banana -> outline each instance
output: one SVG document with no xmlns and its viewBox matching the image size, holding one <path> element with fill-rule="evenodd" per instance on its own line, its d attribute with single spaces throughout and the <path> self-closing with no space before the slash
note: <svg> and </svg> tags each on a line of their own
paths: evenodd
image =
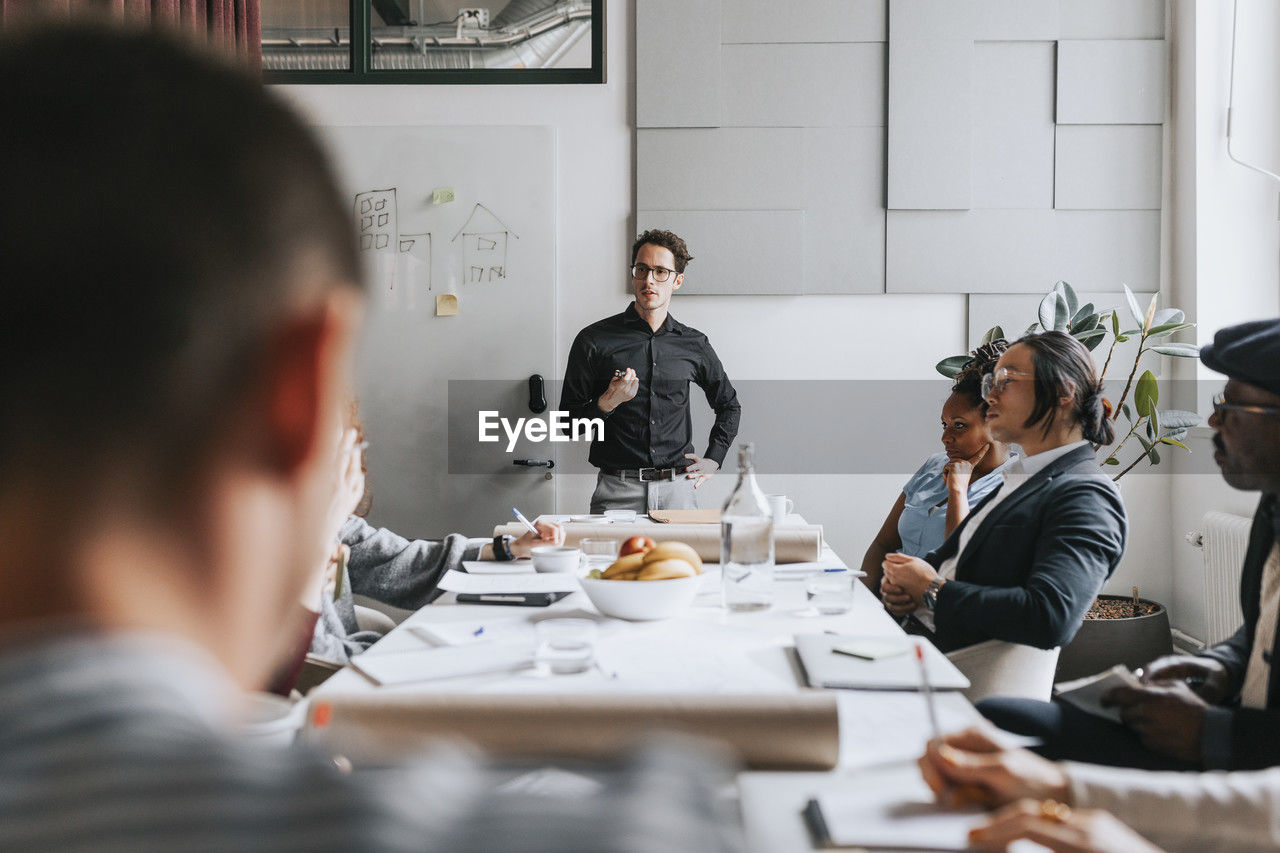
<svg viewBox="0 0 1280 853">
<path fill-rule="evenodd" d="M 644 563 L 648 564 L 662 560 L 674 558 L 683 560 L 692 566 L 697 574 L 701 574 L 702 560 L 695 549 L 685 543 L 676 541 L 668 541 L 659 544 L 644 554 Z"/>
<path fill-rule="evenodd" d="M 696 576 L 699 572 L 691 564 L 682 559 L 674 558 L 646 562 L 635 578 L 640 581 L 661 580 Z"/>
<path fill-rule="evenodd" d="M 602 578 L 607 579 L 616 579 L 618 575 L 639 570 L 644 560 L 644 553 L 636 553 L 621 557 L 608 567 L 602 574 Z"/>
</svg>

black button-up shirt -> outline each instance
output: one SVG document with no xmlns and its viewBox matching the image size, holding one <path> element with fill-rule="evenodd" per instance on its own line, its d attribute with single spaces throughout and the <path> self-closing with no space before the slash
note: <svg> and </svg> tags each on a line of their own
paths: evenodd
<svg viewBox="0 0 1280 853">
<path fill-rule="evenodd" d="M 604 438 L 592 443 L 589 460 L 597 468 L 627 470 L 649 467 L 685 467 L 690 463 L 683 455 L 693 452 L 689 389 L 690 381 L 702 389 L 716 417 L 704 456 L 721 464 L 739 428 L 740 408 L 735 391 L 706 336 L 668 316 L 655 333 L 637 313 L 633 303 L 624 311 L 588 326 L 577 335 L 568 358 L 560 405 L 573 418 L 604 418 Z M 608 413 L 601 411 L 597 402 L 618 370 L 634 369 L 640 381 L 636 396 Z"/>
</svg>

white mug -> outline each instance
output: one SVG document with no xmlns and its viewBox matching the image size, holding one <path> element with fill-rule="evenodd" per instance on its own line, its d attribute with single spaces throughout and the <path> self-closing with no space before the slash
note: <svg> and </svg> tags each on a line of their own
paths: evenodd
<svg viewBox="0 0 1280 853">
<path fill-rule="evenodd" d="M 780 522 L 794 510 L 794 502 L 781 494 L 771 494 L 765 496 L 775 522 Z"/>
</svg>

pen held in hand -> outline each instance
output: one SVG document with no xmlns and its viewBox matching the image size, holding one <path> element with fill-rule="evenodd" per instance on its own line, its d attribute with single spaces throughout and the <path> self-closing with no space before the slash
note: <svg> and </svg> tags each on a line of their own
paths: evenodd
<svg viewBox="0 0 1280 853">
<path fill-rule="evenodd" d="M 540 537 L 541 535 L 537 529 L 517 508 L 513 507 L 512 510 L 513 513 L 520 523 L 524 525 L 528 530 L 536 536 Z"/>
</svg>

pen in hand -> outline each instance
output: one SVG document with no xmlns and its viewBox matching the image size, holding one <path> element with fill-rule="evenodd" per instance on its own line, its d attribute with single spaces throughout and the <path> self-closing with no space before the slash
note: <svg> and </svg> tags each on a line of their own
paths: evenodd
<svg viewBox="0 0 1280 853">
<path fill-rule="evenodd" d="M 538 530 L 517 508 L 513 507 L 512 510 L 513 513 L 520 523 L 524 525 L 528 530 L 536 536 L 541 537 L 541 534 Z"/>
<path fill-rule="evenodd" d="M 941 742 L 942 735 L 937 713 L 934 695 L 928 675 L 925 660 L 924 641 L 916 641 L 915 647 L 916 657 L 920 673 L 921 691 L 924 696 L 931 728 L 932 740 Z M 941 803 L 944 807 L 959 807 L 971 804 L 989 804 L 989 798 L 981 787 L 974 785 L 949 785 L 939 796 Z"/>
</svg>

